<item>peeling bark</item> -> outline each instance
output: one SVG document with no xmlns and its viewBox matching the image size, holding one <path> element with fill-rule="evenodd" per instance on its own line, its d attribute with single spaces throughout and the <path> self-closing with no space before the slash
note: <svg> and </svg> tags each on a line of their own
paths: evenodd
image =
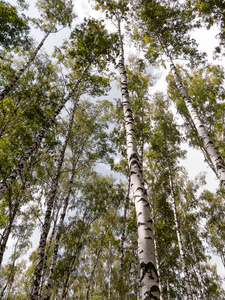
<svg viewBox="0 0 225 300">
<path fill-rule="evenodd" d="M 147 194 L 143 180 L 141 164 L 138 157 L 134 124 L 134 121 L 130 104 L 124 60 L 124 52 L 120 26 L 120 17 L 117 16 L 118 25 L 119 47 L 120 54 L 119 61 L 119 67 L 121 79 L 121 88 L 123 109 L 126 131 L 127 153 L 131 182 L 131 187 L 134 195 L 138 228 L 138 250 L 140 274 L 140 280 L 142 295 L 142 300 L 155 299 L 159 299 L 158 275 L 156 268 L 155 254 L 151 219 L 150 214 L 149 204 L 147 200 Z"/>
</svg>

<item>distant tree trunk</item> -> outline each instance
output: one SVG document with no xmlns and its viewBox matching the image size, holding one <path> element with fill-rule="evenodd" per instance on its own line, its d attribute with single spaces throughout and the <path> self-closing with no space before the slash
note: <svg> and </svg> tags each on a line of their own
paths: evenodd
<svg viewBox="0 0 225 300">
<path fill-rule="evenodd" d="M 50 267 L 50 271 L 48 279 L 46 286 L 46 292 L 45 290 L 44 300 L 50 299 L 51 295 L 51 291 L 53 282 L 53 277 L 55 270 L 58 254 L 59 243 L 62 232 L 64 220 L 65 218 L 66 212 L 69 202 L 70 194 L 71 196 L 72 187 L 74 180 L 76 169 L 77 164 L 77 160 L 73 160 L 73 164 L 71 176 L 67 190 L 66 197 L 64 201 L 63 211 L 62 211 L 56 235 L 53 252 L 51 265 Z"/>
<path fill-rule="evenodd" d="M 95 270 L 98 264 L 99 259 L 102 249 L 102 245 L 104 237 L 104 235 L 101 241 L 101 243 L 97 252 L 97 253 L 94 265 L 92 269 L 90 277 L 88 281 L 87 287 L 86 300 L 89 300 L 89 295 L 90 291 L 93 278 Z"/>
<path fill-rule="evenodd" d="M 180 92 L 190 116 L 193 123 L 198 133 L 199 137 L 202 141 L 205 149 L 211 161 L 215 171 L 223 187 L 224 189 L 225 187 L 225 165 L 223 160 L 220 156 L 219 153 L 210 137 L 206 129 L 199 116 L 197 111 L 194 106 L 190 97 L 187 90 L 185 88 L 178 75 L 176 68 L 170 55 L 168 49 L 167 50 L 165 46 L 164 49 L 168 58 L 170 62 L 170 66 L 176 86 Z M 209 163 L 210 167 L 212 166 Z"/>
<path fill-rule="evenodd" d="M 186 214 L 184 210 L 182 208 L 185 220 L 185 224 L 187 229 L 189 239 L 189 243 L 190 243 L 194 260 L 196 268 L 197 268 L 197 276 L 199 281 L 200 287 L 202 298 L 203 300 L 207 300 L 206 292 L 205 289 L 204 285 L 203 280 L 201 269 L 199 262 L 197 258 L 195 249 L 190 232 L 190 230 L 186 216 Z"/>
<path fill-rule="evenodd" d="M 147 193 L 144 185 L 141 165 L 138 157 L 134 125 L 134 121 L 130 104 L 126 73 L 125 69 L 123 44 L 120 26 L 120 17 L 117 15 L 118 25 L 119 47 L 120 54 L 119 63 L 119 67 L 121 79 L 121 83 L 122 101 L 124 116 L 126 130 L 127 148 L 127 155 L 130 173 L 131 183 L 131 187 L 134 193 L 138 230 L 138 250 L 140 274 L 140 281 L 142 293 L 142 300 L 153 299 L 159 299 L 160 297 L 158 282 L 158 276 L 156 266 L 153 236 L 149 205 L 147 198 Z"/>
<path fill-rule="evenodd" d="M 44 284 L 46 276 L 47 265 L 47 261 L 50 251 L 53 239 L 55 235 L 56 227 L 58 219 L 58 215 L 60 210 L 60 208 L 57 208 L 57 212 L 55 217 L 54 220 L 54 222 L 50 238 L 49 240 L 47 249 L 44 256 L 43 265 L 40 282 L 38 292 L 38 300 L 41 300 L 42 298 Z M 53 214 L 52 218 L 53 217 L 54 217 L 54 213 Z"/>
<path fill-rule="evenodd" d="M 40 143 L 57 116 L 65 105 L 67 101 L 71 98 L 75 91 L 78 87 L 83 77 L 89 69 L 90 65 L 85 68 L 85 69 L 80 77 L 77 81 L 73 88 L 66 98 L 61 101 L 58 105 L 55 111 L 49 119 L 46 124 L 37 137 L 32 143 L 30 147 L 25 153 L 20 160 L 18 164 L 14 169 L 13 171 L 7 179 L 0 187 L 0 199 L 4 196 L 12 184 L 15 180 L 22 169 L 23 169 L 24 165 L 29 158 L 33 153 Z"/>
<path fill-rule="evenodd" d="M 164 300 L 163 292 L 162 287 L 161 276 L 159 260 L 158 249 L 156 233 L 155 229 L 157 220 L 155 210 L 155 198 L 154 181 L 152 184 L 153 195 L 152 206 L 152 218 L 153 224 L 152 224 L 154 240 L 155 252 L 156 261 L 156 265 L 158 273 L 159 286 L 160 294 L 160 300 Z"/>
<path fill-rule="evenodd" d="M 12 226 L 19 208 L 19 206 L 20 202 L 23 197 L 23 193 L 24 194 L 27 187 L 29 173 L 30 169 L 31 171 L 32 163 L 30 162 L 28 170 L 24 180 L 22 182 L 21 192 L 21 196 L 19 195 L 18 194 L 15 201 L 16 202 L 10 205 L 9 218 L 8 223 L 3 232 L 0 239 L 0 268 L 2 263 L 4 253 L 5 251 L 9 236 L 11 232 Z"/>
<path fill-rule="evenodd" d="M 70 262 L 70 266 L 67 272 L 65 281 L 63 285 L 63 288 L 61 296 L 61 300 L 65 300 L 68 292 L 69 284 L 70 277 L 73 270 L 75 269 L 76 265 L 79 255 L 79 251 L 81 251 L 81 244 L 82 246 L 81 240 L 85 230 L 85 228 L 82 229 L 84 230 L 80 233 L 78 241 L 75 248 L 75 252 L 73 256 L 73 257 Z"/>
<path fill-rule="evenodd" d="M 122 282 L 123 282 L 124 268 L 124 245 L 126 234 L 126 227 L 127 215 L 127 211 L 129 203 L 130 185 L 130 175 L 129 177 L 127 191 L 127 193 L 125 199 L 124 207 L 123 224 L 121 236 L 120 245 L 120 289 L 119 300 L 124 300 L 124 290 Z"/>
<path fill-rule="evenodd" d="M 108 285 L 108 300 L 111 300 L 111 283 L 112 267 L 112 242 L 110 238 L 109 243 L 109 266 L 108 270 L 109 268 L 109 273 L 108 278 L 109 276 Z"/>
<path fill-rule="evenodd" d="M 171 300 L 170 291 L 170 286 L 168 276 L 167 277 L 167 281 L 166 279 L 167 285 L 167 300 Z"/>
<path fill-rule="evenodd" d="M 47 201 L 47 207 L 45 215 L 44 224 L 43 222 L 42 232 L 39 243 L 38 258 L 35 270 L 34 277 L 34 278 L 31 289 L 30 300 L 34 300 L 38 299 L 38 292 L 43 268 L 44 252 L 45 254 L 46 242 L 47 238 L 50 228 L 51 215 L 55 199 L 56 193 L 58 187 L 58 183 L 62 166 L 63 164 L 65 152 L 72 128 L 74 117 L 75 110 L 78 102 L 79 96 L 78 94 L 75 102 L 74 100 L 74 104 L 73 109 L 71 113 L 68 127 L 64 142 L 61 150 L 57 168 L 55 176 L 53 180 L 52 186 L 51 188 L 50 195 Z"/>
<path fill-rule="evenodd" d="M 175 226 L 177 235 L 178 243 L 180 254 L 181 261 L 182 263 L 186 287 L 188 296 L 188 300 L 193 300 L 193 299 L 190 282 L 189 279 L 188 268 L 187 270 L 185 255 L 183 247 L 183 245 L 181 237 L 180 228 L 177 215 L 177 209 L 175 199 L 173 182 L 171 173 L 170 169 L 170 165 L 169 167 L 169 176 L 172 200 L 172 209 L 173 207 Z"/>
<path fill-rule="evenodd" d="M 3 258 L 3 257 L 6 247 L 11 230 L 16 214 L 17 211 L 20 198 L 21 197 L 17 197 L 17 200 L 15 204 L 14 208 L 12 212 L 10 212 L 9 219 L 8 223 L 3 232 L 1 237 L 0 244 L 0 266 L 1 266 Z"/>
<path fill-rule="evenodd" d="M 51 32 L 54 30 L 55 26 L 54 24 L 48 31 L 33 53 L 29 59 L 18 72 L 11 81 L 4 89 L 0 94 L 0 103 L 4 98 L 11 90 L 15 84 L 19 79 L 21 76 L 31 64 L 34 60 L 37 54 L 43 45 L 45 41 Z"/>
</svg>

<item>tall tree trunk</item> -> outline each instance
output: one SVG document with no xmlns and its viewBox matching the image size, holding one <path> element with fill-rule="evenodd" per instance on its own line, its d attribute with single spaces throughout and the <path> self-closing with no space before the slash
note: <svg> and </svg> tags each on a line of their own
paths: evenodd
<svg viewBox="0 0 225 300">
<path fill-rule="evenodd" d="M 58 219 L 58 215 L 60 210 L 60 207 L 58 207 L 57 210 L 56 217 L 55 215 L 53 227 L 49 241 L 47 249 L 44 256 L 43 265 L 40 282 L 38 290 L 38 300 L 41 300 L 42 298 L 44 283 L 46 276 L 47 265 L 47 261 L 50 251 L 53 239 L 55 235 L 56 227 Z M 54 217 L 54 212 L 53 215 Z"/>
<path fill-rule="evenodd" d="M 105 235 L 104 235 L 101 241 L 100 247 L 99 248 L 97 252 L 95 263 L 92 269 L 90 277 L 88 283 L 87 287 L 86 300 L 89 300 L 89 295 L 92 282 L 95 270 L 98 264 L 99 259 L 102 249 L 102 245 Z"/>
<path fill-rule="evenodd" d="M 168 49 L 167 50 L 164 46 L 164 49 L 169 60 L 170 64 L 170 68 L 173 75 L 174 80 L 177 87 L 180 92 L 190 116 L 193 123 L 196 129 L 200 139 L 202 140 L 204 147 L 211 161 L 215 171 L 223 187 L 225 188 L 225 165 L 223 160 L 220 156 L 218 151 L 216 148 L 199 116 L 197 111 L 194 106 L 188 92 L 183 85 L 178 75 L 176 68 L 170 55 Z"/>
<path fill-rule="evenodd" d="M 18 207 L 20 197 L 16 198 L 18 199 L 15 205 L 13 210 L 10 214 L 8 223 L 3 232 L 0 243 L 0 266 L 1 266 L 3 258 L 3 257 L 6 247 L 11 230 L 13 223 L 13 222 L 15 218 Z"/>
<path fill-rule="evenodd" d="M 71 176 L 67 190 L 67 194 L 65 199 L 64 202 L 63 210 L 60 216 L 60 220 L 56 234 L 52 258 L 48 280 L 46 286 L 46 292 L 45 290 L 44 300 L 50 299 L 51 295 L 51 291 L 53 282 L 53 277 L 55 270 L 57 260 L 59 244 L 60 238 L 62 233 L 63 225 L 66 213 L 67 208 L 69 203 L 69 200 L 71 193 L 76 170 L 77 163 L 77 159 L 73 161 L 72 173 Z"/>
<path fill-rule="evenodd" d="M 190 230 L 186 216 L 186 214 L 184 210 L 182 208 L 185 220 L 185 224 L 187 229 L 189 240 L 191 247 L 194 260 L 196 268 L 197 268 L 197 276 L 199 281 L 201 292 L 202 298 L 203 300 L 207 300 L 206 292 L 205 289 L 203 281 L 202 273 L 200 265 L 196 255 L 195 247 L 194 246 L 190 232 Z"/>
<path fill-rule="evenodd" d="M 120 285 L 119 300 L 124 300 L 125 296 L 124 295 L 123 283 L 124 267 L 124 245 L 126 234 L 126 227 L 127 215 L 127 211 L 129 203 L 130 185 L 130 175 L 129 177 L 127 191 L 127 193 L 125 199 L 124 207 L 123 224 L 121 236 L 120 247 Z"/>
<path fill-rule="evenodd" d="M 190 282 L 189 279 L 188 269 L 187 269 L 185 256 L 184 249 L 181 236 L 179 222 L 178 223 L 177 209 L 175 199 L 173 182 L 171 173 L 170 169 L 170 165 L 169 168 L 169 176 L 172 202 L 172 209 L 173 207 L 175 226 L 177 235 L 178 243 L 180 254 L 180 256 L 183 268 L 185 283 L 188 296 L 188 300 L 193 300 L 193 299 Z"/>
<path fill-rule="evenodd" d="M 10 91 L 21 76 L 31 64 L 34 60 L 37 54 L 43 45 L 45 41 L 51 32 L 54 30 L 55 26 L 54 24 L 47 32 L 46 34 L 33 53 L 29 59 L 17 73 L 11 81 L 4 89 L 0 94 L 0 103 L 4 98 Z"/>
<path fill-rule="evenodd" d="M 59 159 L 57 169 L 52 185 L 50 195 L 47 201 L 47 207 L 45 215 L 44 224 L 43 222 L 42 232 L 39 243 L 38 258 L 35 270 L 34 277 L 31 289 L 30 300 L 37 300 L 38 298 L 38 291 L 40 283 L 42 270 L 43 268 L 43 262 L 46 245 L 46 242 L 48 234 L 50 229 L 50 225 L 51 215 L 55 199 L 56 193 L 58 187 L 58 183 L 62 166 L 63 164 L 65 152 L 70 135 L 72 128 L 74 117 L 75 110 L 79 99 L 79 95 L 78 94 L 75 102 L 74 100 L 74 105 L 71 114 L 67 131 L 65 139 L 61 150 Z"/>
<path fill-rule="evenodd" d="M 138 250 L 140 273 L 140 281 L 142 293 L 142 300 L 153 299 L 159 299 L 160 295 L 158 284 L 158 276 L 156 266 L 153 237 L 152 226 L 152 222 L 150 214 L 149 204 L 147 198 L 147 193 L 144 185 L 141 165 L 139 161 L 137 150 L 134 122 L 129 99 L 129 95 L 127 83 L 127 79 L 124 62 L 124 52 L 120 26 L 120 18 L 118 15 L 118 25 L 119 47 L 120 56 L 119 59 L 119 66 L 121 81 L 122 102 L 126 129 L 127 151 L 127 155 L 130 173 L 131 183 L 131 187 L 133 191 L 135 202 L 138 231 Z"/>
<path fill-rule="evenodd" d="M 30 162 L 28 170 L 24 180 L 22 180 L 21 195 L 17 195 L 15 202 L 12 206 L 11 199 L 10 202 L 10 207 L 9 218 L 8 223 L 3 232 L 0 241 L 0 268 L 2 263 L 4 253 L 5 251 L 9 236 L 11 232 L 12 226 L 19 208 L 19 206 L 20 202 L 23 197 L 23 195 L 25 192 L 28 180 L 29 173 L 30 169 L 31 171 L 32 163 Z"/>
<path fill-rule="evenodd" d="M 24 165 L 29 158 L 33 153 L 40 143 L 57 116 L 65 105 L 66 103 L 72 96 L 79 85 L 83 77 L 88 70 L 90 66 L 90 65 L 85 68 L 85 69 L 80 77 L 77 81 L 73 88 L 66 98 L 61 101 L 57 107 L 55 111 L 49 119 L 46 124 L 37 137 L 32 143 L 30 147 L 25 153 L 20 160 L 18 164 L 14 169 L 13 171 L 9 176 L 7 180 L 0 186 L 0 199 L 4 196 L 10 187 L 17 177 L 20 171 L 23 169 Z"/>
<path fill-rule="evenodd" d="M 167 284 L 167 300 L 171 300 L 170 291 L 170 285 L 168 275 L 167 276 L 166 282 Z"/>
<path fill-rule="evenodd" d="M 112 242 L 110 237 L 109 244 L 109 266 L 108 270 L 109 268 L 109 272 L 108 279 L 109 277 L 108 284 L 108 300 L 111 300 L 111 285 L 112 269 Z"/>
<path fill-rule="evenodd" d="M 66 275 L 66 279 L 63 285 L 63 288 L 61 296 L 61 300 L 65 300 L 68 292 L 69 284 L 70 277 L 73 270 L 75 269 L 77 261 L 78 258 L 80 253 L 79 253 L 82 249 L 82 242 L 81 240 L 84 233 L 86 229 L 86 228 L 84 225 L 80 234 L 79 237 L 79 238 L 74 251 L 74 254 L 70 262 L 70 266 L 68 270 Z"/>
<path fill-rule="evenodd" d="M 153 194 L 152 205 L 152 224 L 154 240 L 155 252 L 156 261 L 156 265 L 158 273 L 159 286 L 160 294 L 160 300 L 164 300 L 163 292 L 162 287 L 161 275 L 160 268 L 159 260 L 158 249 L 156 234 L 156 233 L 155 229 L 157 220 L 155 210 L 155 197 L 154 182 L 152 182 L 152 190 Z"/>
</svg>

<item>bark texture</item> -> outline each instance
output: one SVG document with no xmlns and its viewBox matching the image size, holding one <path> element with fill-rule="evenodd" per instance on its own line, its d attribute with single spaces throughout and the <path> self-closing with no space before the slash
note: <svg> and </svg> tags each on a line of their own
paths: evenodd
<svg viewBox="0 0 225 300">
<path fill-rule="evenodd" d="M 18 164 L 14 169 L 7 179 L 0 187 L 0 199 L 4 196 L 9 189 L 12 184 L 16 179 L 21 170 L 23 169 L 24 165 L 29 158 L 41 142 L 43 138 L 46 134 L 49 128 L 52 124 L 66 103 L 72 96 L 79 85 L 83 77 L 88 70 L 89 66 L 85 68 L 85 69 L 80 77 L 77 81 L 73 88 L 66 98 L 65 98 L 60 102 L 55 111 L 49 119 L 46 124 L 37 137 L 32 143 L 30 147 L 25 153 L 20 160 Z"/>
<path fill-rule="evenodd" d="M 171 174 L 170 175 L 170 183 L 172 203 L 172 207 L 174 215 L 175 226 L 177 235 L 178 243 L 180 254 L 180 256 L 183 268 L 185 283 L 187 292 L 188 300 L 193 300 L 192 292 L 189 278 L 188 269 L 187 269 L 185 256 L 183 244 L 181 236 L 179 222 L 178 223 L 177 209 L 175 199 L 173 182 Z"/>
<path fill-rule="evenodd" d="M 50 193 L 50 195 L 47 201 L 47 207 L 45 215 L 44 224 L 43 222 L 42 232 L 39 243 L 38 258 L 36 266 L 34 275 L 34 279 L 32 285 L 30 297 L 30 300 L 37 300 L 38 298 L 38 293 L 43 267 L 44 257 L 46 245 L 47 237 L 50 229 L 51 221 L 51 216 L 58 186 L 59 179 L 61 170 L 63 164 L 65 152 L 72 128 L 76 106 L 79 98 L 77 97 L 71 114 L 67 131 L 65 139 L 61 150 L 57 168 L 55 176 L 53 180 L 52 187 Z"/>
<path fill-rule="evenodd" d="M 24 65 L 17 73 L 11 81 L 4 89 L 0 94 L 0 103 L 4 98 L 7 94 L 8 94 L 15 84 L 19 79 L 21 76 L 28 68 L 31 64 L 35 58 L 37 54 L 43 45 L 45 41 L 51 32 L 54 30 L 55 26 L 54 24 L 48 31 L 33 53 L 29 59 Z"/>
<path fill-rule="evenodd" d="M 195 108 L 189 95 L 188 92 L 183 85 L 177 73 L 176 67 L 175 66 L 170 56 L 167 53 L 168 59 L 169 57 L 171 71 L 173 75 L 175 83 L 177 87 L 180 92 L 185 103 L 187 109 L 190 115 L 192 121 L 197 131 L 199 136 L 203 143 L 205 149 L 211 161 L 215 171 L 224 189 L 225 187 L 225 165 L 223 160 L 220 156 L 218 151 L 215 146 L 199 116 L 196 109 Z"/>
<path fill-rule="evenodd" d="M 140 282 L 142 294 L 142 300 L 160 299 L 160 296 L 158 284 L 158 276 L 156 268 L 155 254 L 152 227 L 152 221 L 150 216 L 150 212 L 146 189 L 145 189 L 143 180 L 142 171 L 137 152 L 136 138 L 135 134 L 134 121 L 130 104 L 124 60 L 124 53 L 123 44 L 120 27 L 120 19 L 118 16 L 118 25 L 119 47 L 120 54 L 119 63 L 119 67 L 121 79 L 121 83 L 122 101 L 126 132 L 127 153 L 131 182 L 131 188 L 134 194 L 136 211 L 138 230 L 138 250 L 140 274 Z"/>
<path fill-rule="evenodd" d="M 123 224 L 121 236 L 120 247 L 120 289 L 119 300 L 124 300 L 125 297 L 123 287 L 123 283 L 124 265 L 124 246 L 126 235 L 126 227 L 127 215 L 127 211 L 129 203 L 130 185 L 130 176 L 128 182 L 127 193 L 125 199 L 124 207 Z"/>
<path fill-rule="evenodd" d="M 48 280 L 46 285 L 46 289 L 44 297 L 44 300 L 50 299 L 51 295 L 51 291 L 53 283 L 53 276 L 54 274 L 57 261 L 59 245 L 60 238 L 62 233 L 63 225 L 66 213 L 67 208 L 69 203 L 69 199 L 71 194 L 72 188 L 73 183 L 75 175 L 77 163 L 77 160 L 74 160 L 73 163 L 71 178 L 70 177 L 69 185 L 67 189 L 67 194 L 65 199 L 64 202 L 63 210 L 60 216 L 60 219 L 56 235 L 53 252 L 49 275 Z"/>
</svg>

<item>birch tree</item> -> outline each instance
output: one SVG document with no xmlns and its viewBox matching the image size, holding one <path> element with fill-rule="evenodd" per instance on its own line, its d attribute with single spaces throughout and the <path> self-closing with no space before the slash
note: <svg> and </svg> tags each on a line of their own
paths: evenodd
<svg viewBox="0 0 225 300">
<path fill-rule="evenodd" d="M 150 61 L 154 62 L 160 55 L 163 52 L 167 57 L 176 86 L 182 96 L 192 121 L 198 133 L 199 137 L 202 141 L 216 172 L 217 176 L 224 187 L 225 171 L 225 167 L 224 162 L 220 156 L 218 151 L 215 146 L 197 112 L 187 91 L 178 75 L 173 59 L 175 59 L 182 55 L 183 58 L 188 59 L 192 65 L 199 63 L 203 59 L 204 55 L 201 55 L 196 49 L 196 42 L 190 38 L 189 32 L 193 27 L 192 20 L 193 16 L 191 11 L 186 9 L 177 1 L 175 1 L 172 7 L 169 2 L 162 3 L 158 1 L 147 2 L 143 0 L 139 2 L 140 15 L 144 24 L 141 35 L 145 40 L 147 45 L 146 57 L 148 57 Z M 156 18 L 155 11 L 158 11 L 159 18 Z"/>
<path fill-rule="evenodd" d="M 32 142 L 28 150 L 24 154 L 17 165 L 9 176 L 0 187 L 0 198 L 2 198 L 15 180 L 19 172 L 23 169 L 24 165 L 34 151 L 39 145 L 56 118 L 74 93 L 90 68 L 91 64 L 100 70 L 104 69 L 109 61 L 114 59 L 114 56 L 116 52 L 116 39 L 115 35 L 109 35 L 102 24 L 102 22 L 96 22 L 93 20 L 86 21 L 71 33 L 71 47 L 74 49 L 67 49 L 73 59 L 73 69 L 76 65 L 77 69 L 76 72 L 71 76 L 73 81 L 69 86 L 71 89 L 67 96 L 63 99 L 59 103 L 54 112 L 48 120 L 38 136 Z M 63 53 L 59 52 L 59 59 L 63 59 Z M 86 30 L 86 34 L 84 36 L 84 30 Z M 66 48 L 66 42 L 63 47 Z"/>
<path fill-rule="evenodd" d="M 57 25 L 65 26 L 68 25 L 70 26 L 75 16 L 73 12 L 73 8 L 72 1 L 69 0 L 65 2 L 66 1 L 57 0 L 57 2 L 50 0 L 46 1 L 38 0 L 36 5 L 41 9 L 41 13 L 42 19 L 38 22 L 42 25 L 40 27 L 46 32 L 44 37 L 33 52 L 27 62 L 19 70 L 16 74 L 11 80 L 9 84 L 1 91 L 0 96 L 0 103 L 4 99 L 19 79 L 23 74 L 29 67 L 34 60 L 39 51 L 48 37 L 50 33 L 54 32 Z"/>
<path fill-rule="evenodd" d="M 121 1 L 117 3 L 113 2 L 109 5 L 100 2 L 106 10 L 108 10 L 112 18 L 114 17 L 117 23 L 117 30 L 119 41 L 119 69 L 121 80 L 121 85 L 122 101 L 126 131 L 127 157 L 129 168 L 131 184 L 131 188 L 134 194 L 136 209 L 138 229 L 138 250 L 140 274 L 140 282 L 142 299 L 159 299 L 158 277 L 156 267 L 154 247 L 150 212 L 147 197 L 147 193 L 143 183 L 142 170 L 138 155 L 136 141 L 134 123 L 132 112 L 129 99 L 129 93 L 125 68 L 124 59 L 124 49 L 121 28 L 121 22 L 125 15 L 127 8 L 126 4 Z"/>
</svg>

